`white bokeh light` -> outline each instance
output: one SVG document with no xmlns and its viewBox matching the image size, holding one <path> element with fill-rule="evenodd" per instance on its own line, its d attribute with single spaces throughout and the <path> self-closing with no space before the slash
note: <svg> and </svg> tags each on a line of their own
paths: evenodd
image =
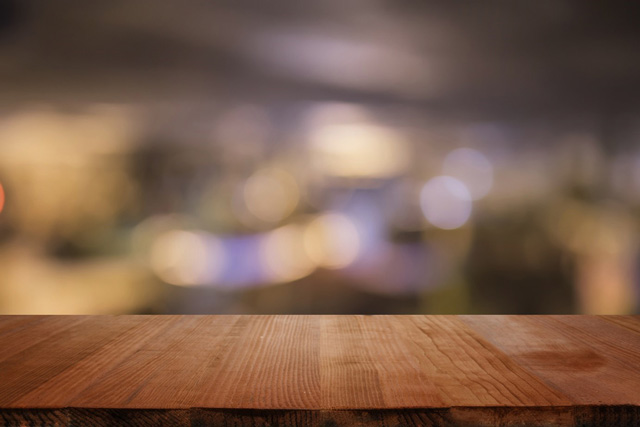
<svg viewBox="0 0 640 427">
<path fill-rule="evenodd" d="M 491 190 L 493 183 L 493 169 L 492 165 L 485 155 L 478 151 L 470 148 L 460 148 L 450 152 L 444 159 L 443 168 L 443 173 L 448 176 L 458 179 L 466 186 L 473 200 L 477 200 L 485 196 Z"/>
<path fill-rule="evenodd" d="M 472 208 L 472 200 L 471 195 L 466 185 L 458 179 L 448 176 L 438 176 L 430 180 L 423 186 L 420 196 L 420 204 L 423 212 L 427 220 L 433 225 L 442 229 L 452 229 L 459 228 L 467 222 L 471 214 Z"/>
</svg>

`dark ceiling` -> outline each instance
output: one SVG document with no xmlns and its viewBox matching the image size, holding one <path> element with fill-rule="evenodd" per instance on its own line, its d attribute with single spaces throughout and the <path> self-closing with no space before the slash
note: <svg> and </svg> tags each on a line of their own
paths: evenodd
<svg viewBox="0 0 640 427">
<path fill-rule="evenodd" d="M 292 100 L 337 99 L 389 104 L 409 104 L 445 114 L 516 115 L 636 113 L 640 97 L 640 2 L 607 1 L 499 1 L 477 2 L 445 1 L 328 1 L 306 2 L 191 1 L 180 2 L 135 0 L 85 1 L 54 0 L 30 1 L 1 1 L 0 6 L 0 89 L 4 108 L 25 102 L 140 102 L 161 100 L 202 101 L 209 99 L 250 99 L 261 103 Z"/>
</svg>

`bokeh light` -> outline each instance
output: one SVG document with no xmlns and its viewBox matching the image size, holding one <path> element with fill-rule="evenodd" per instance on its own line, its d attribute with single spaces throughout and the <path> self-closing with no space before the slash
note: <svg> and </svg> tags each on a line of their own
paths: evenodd
<svg viewBox="0 0 640 427">
<path fill-rule="evenodd" d="M 136 190 L 128 173 L 127 158 L 136 143 L 135 115 L 129 108 L 101 105 L 95 105 L 79 112 L 59 111 L 52 108 L 39 107 L 0 117 L 0 139 L 2 147 L 0 158 L 0 167 L 5 185 L 15 190 L 12 194 L 11 213 L 13 225 L 19 232 L 41 239 L 56 235 L 63 238 L 84 236 L 86 245 L 95 234 L 91 232 L 111 225 L 117 216 L 133 208 L 136 202 L 134 198 Z"/>
<path fill-rule="evenodd" d="M 330 269 L 336 269 L 343 268 L 351 264 L 355 260 L 358 255 L 360 247 L 360 240 L 357 229 L 353 222 L 347 216 L 334 212 L 324 214 L 314 219 L 306 228 L 304 234 L 304 246 L 310 258 L 320 266 Z"/>
<path fill-rule="evenodd" d="M 276 223 L 282 220 L 291 214 L 297 205 L 300 197 L 299 189 L 296 180 L 287 172 L 281 169 L 275 168 L 266 168 L 258 171 L 251 176 L 246 182 L 243 189 L 243 195 L 245 204 L 248 211 L 257 219 L 266 223 Z"/>
<path fill-rule="evenodd" d="M 218 239 L 212 236 L 205 236 L 194 232 L 179 230 L 171 230 L 159 236 L 152 246 L 150 256 L 150 264 L 156 274 L 163 280 L 171 284 L 183 286 L 201 285 L 214 283 L 222 271 L 226 260 L 223 245 Z"/>
<path fill-rule="evenodd" d="M 312 131 L 326 126 L 350 124 L 367 122 L 371 120 L 371 115 L 362 105 L 343 102 L 322 102 L 311 106 L 305 115 L 305 123 L 308 130 Z"/>
<path fill-rule="evenodd" d="M 428 181 L 423 187 L 420 195 L 421 207 L 426 218 L 432 225 L 442 229 L 452 229 L 459 228 L 467 222 L 471 214 L 472 208 L 472 202 L 471 195 L 464 183 L 457 179 L 449 176 L 438 176 Z"/>
<path fill-rule="evenodd" d="M 311 147 L 312 163 L 320 172 L 332 176 L 354 178 L 382 178 L 394 176 L 402 172 L 408 163 L 409 155 L 405 141 L 398 133 L 391 129 L 368 123 L 355 123 L 351 124 L 334 124 L 318 128 L 311 134 Z"/>
<path fill-rule="evenodd" d="M 152 247 L 156 242 L 160 236 L 173 230 L 188 229 L 194 227 L 194 219 L 188 216 L 175 214 L 156 215 L 148 217 L 136 225 L 131 231 L 130 244 L 130 249 L 135 256 L 140 259 L 144 259 L 148 258 Z"/>
<path fill-rule="evenodd" d="M 635 98 L 640 27 L 630 20 L 627 5 L 560 2 L 559 8 L 537 3 L 489 14 L 486 5 L 420 2 L 395 7 L 383 2 L 300 4 L 273 2 L 255 8 L 244 2 L 182 2 L 174 7 L 149 7 L 145 0 L 116 0 L 107 10 L 93 2 L 75 2 L 72 13 L 56 13 L 14 0 L 20 12 L 2 30 L 0 69 L 4 84 L 0 107 L 0 313 L 444 313 L 640 313 L 640 115 Z M 571 53 L 557 63 L 547 49 L 530 49 L 532 41 Z"/>
<path fill-rule="evenodd" d="M 260 258 L 268 281 L 277 283 L 293 281 L 306 276 L 313 272 L 316 266 L 305 250 L 304 239 L 304 228 L 296 224 L 290 224 L 272 231 L 266 234 L 263 239 L 260 246 Z"/>
<path fill-rule="evenodd" d="M 443 168 L 444 175 L 453 177 L 463 182 L 467 188 L 473 200 L 477 200 L 488 194 L 492 187 L 493 183 L 493 169 L 492 165 L 485 155 L 478 151 L 470 148 L 460 148 L 450 152 L 444 159 Z"/>
</svg>

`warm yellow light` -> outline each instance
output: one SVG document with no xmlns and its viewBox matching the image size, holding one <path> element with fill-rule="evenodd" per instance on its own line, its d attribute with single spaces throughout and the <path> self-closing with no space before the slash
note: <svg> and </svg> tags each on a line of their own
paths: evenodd
<svg viewBox="0 0 640 427">
<path fill-rule="evenodd" d="M 173 230 L 160 235 L 152 245 L 150 257 L 151 266 L 155 273 L 163 280 L 169 283 L 182 286 L 189 286 L 200 285 L 214 281 L 219 275 L 223 267 L 225 260 L 224 250 L 220 241 L 214 237 L 210 236 L 205 237 L 192 232 Z"/>
<path fill-rule="evenodd" d="M 268 223 L 276 223 L 282 220 L 292 213 L 299 201 L 299 189 L 295 179 L 288 173 L 282 169 L 272 168 L 266 168 L 258 171 L 251 176 L 245 184 L 243 194 L 246 207 L 249 212 L 259 220 Z"/>
<path fill-rule="evenodd" d="M 110 228 L 120 213 L 135 209 L 137 186 L 130 173 L 128 152 L 134 147 L 138 138 L 135 112 L 125 107 L 95 105 L 74 113 L 35 108 L 22 111 L 0 118 L 0 139 L 2 146 L 0 162 L 4 184 L 11 187 L 11 212 L 13 225 L 17 231 L 39 239 L 48 239 L 54 236 L 62 236 L 82 245 L 89 242 L 97 232 Z"/>
<path fill-rule="evenodd" d="M 307 254 L 304 245 L 304 231 L 301 226 L 292 224 L 277 229 L 267 234 L 261 243 L 260 250 L 260 258 L 269 280 L 275 282 L 286 282 L 293 281 L 306 276 L 313 272 L 316 266 Z"/>
<path fill-rule="evenodd" d="M 328 125 L 315 130 L 311 136 L 312 163 L 322 172 L 328 175 L 343 177 L 382 178 L 397 175 L 404 170 L 408 162 L 408 154 L 405 142 L 397 133 L 390 129 L 366 123 Z"/>
<path fill-rule="evenodd" d="M 305 230 L 304 237 L 304 246 L 310 258 L 320 266 L 331 269 L 337 269 L 346 267 L 356 259 L 360 248 L 360 241 L 358 232 L 352 221 L 347 217 L 343 215 L 335 213 L 329 213 L 318 217 L 311 222 Z"/>
</svg>

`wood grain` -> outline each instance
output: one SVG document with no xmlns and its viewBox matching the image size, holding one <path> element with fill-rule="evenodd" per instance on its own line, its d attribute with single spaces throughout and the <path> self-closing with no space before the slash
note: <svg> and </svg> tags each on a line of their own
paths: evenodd
<svg viewBox="0 0 640 427">
<path fill-rule="evenodd" d="M 396 425 L 640 425 L 640 316 L 553 316 L 0 316 L 0 425 Z"/>
<path fill-rule="evenodd" d="M 587 316 L 485 316 L 481 317 L 463 316 L 464 320 L 517 363 L 569 397 L 573 403 L 580 405 L 640 405 L 640 334 L 597 317 Z"/>
</svg>

